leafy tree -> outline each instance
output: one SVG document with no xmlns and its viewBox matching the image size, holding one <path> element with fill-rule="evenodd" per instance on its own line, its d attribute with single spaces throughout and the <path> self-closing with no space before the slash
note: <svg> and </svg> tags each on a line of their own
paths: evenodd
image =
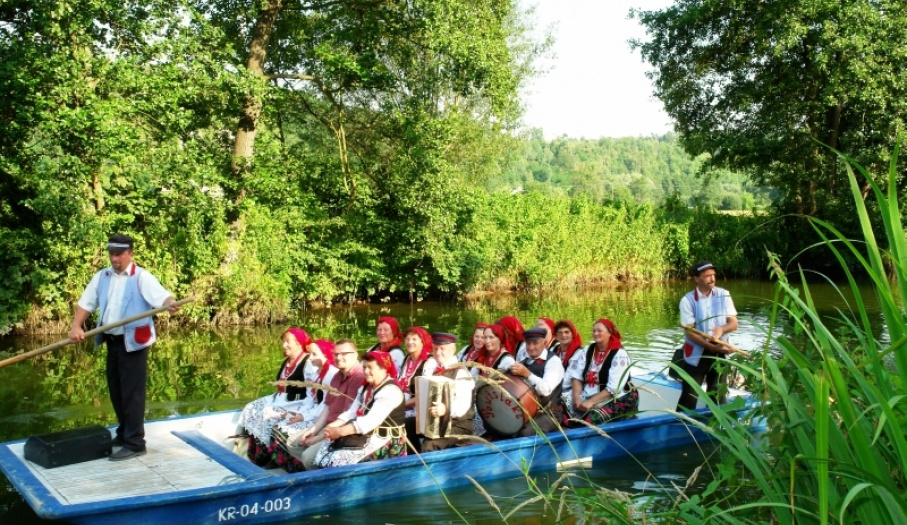
<svg viewBox="0 0 907 525">
<path fill-rule="evenodd" d="M 808 214 L 848 207 L 844 173 L 834 153 L 821 144 L 849 153 L 871 173 L 882 172 L 898 128 L 903 128 L 907 98 L 907 79 L 903 51 L 907 43 L 907 21 L 902 2 L 889 0 L 831 2 L 824 0 L 784 0 L 768 2 L 737 0 L 679 0 L 664 10 L 635 12 L 651 39 L 634 43 L 655 70 L 652 74 L 658 96 L 675 122 L 682 147 L 692 155 L 706 154 L 705 168 L 719 167 L 746 172 L 758 184 L 777 188 L 783 197 L 782 208 Z M 897 179 L 903 191 L 904 177 Z"/>
</svg>

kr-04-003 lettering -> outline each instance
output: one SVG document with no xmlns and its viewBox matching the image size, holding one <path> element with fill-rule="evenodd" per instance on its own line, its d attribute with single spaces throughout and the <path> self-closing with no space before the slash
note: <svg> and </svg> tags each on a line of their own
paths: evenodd
<svg viewBox="0 0 907 525">
<path fill-rule="evenodd" d="M 231 506 L 222 508 L 218 510 L 218 522 L 230 521 L 236 519 L 246 518 L 250 516 L 254 516 L 260 513 L 268 513 L 288 511 L 291 506 L 291 501 L 288 497 L 265 500 L 263 503 L 244 504 L 239 506 Z"/>
</svg>

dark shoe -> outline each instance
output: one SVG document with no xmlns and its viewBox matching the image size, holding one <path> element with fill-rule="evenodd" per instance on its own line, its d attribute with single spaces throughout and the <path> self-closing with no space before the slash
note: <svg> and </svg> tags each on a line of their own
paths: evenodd
<svg viewBox="0 0 907 525">
<path fill-rule="evenodd" d="M 119 436 L 117 436 L 112 439 L 111 444 L 112 446 L 117 447 L 121 447 L 125 445 L 124 439 Z"/>
<path fill-rule="evenodd" d="M 136 451 L 131 450 L 124 447 L 116 452 L 110 455 L 108 459 L 111 461 L 122 461 L 130 459 L 136 457 L 141 456 L 146 454 L 146 450 Z"/>
</svg>

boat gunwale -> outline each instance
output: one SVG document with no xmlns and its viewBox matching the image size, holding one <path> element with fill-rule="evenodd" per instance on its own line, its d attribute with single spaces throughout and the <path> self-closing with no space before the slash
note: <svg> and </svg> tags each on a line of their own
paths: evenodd
<svg viewBox="0 0 907 525">
<path fill-rule="evenodd" d="M 302 484 L 329 482 L 355 477 L 379 474 L 385 471 L 426 467 L 431 475 L 432 466 L 493 454 L 501 454 L 548 445 L 554 448 L 557 456 L 558 445 L 566 441 L 568 447 L 571 440 L 581 440 L 606 434 L 613 440 L 617 440 L 620 435 L 633 430 L 664 425 L 690 425 L 671 410 L 657 410 L 663 414 L 607 423 L 594 427 L 580 427 L 542 435 L 514 438 L 492 442 L 477 442 L 473 445 L 436 451 L 427 456 L 414 454 L 364 463 L 287 474 L 273 475 L 243 459 L 227 448 L 196 430 L 173 430 L 173 434 L 243 479 L 237 482 L 215 486 L 73 504 L 62 503 L 33 473 L 26 463 L 10 449 L 11 445 L 23 443 L 25 439 L 0 444 L 0 470 L 41 518 L 61 520 L 134 510 L 140 507 L 159 507 L 234 496 L 247 496 Z M 240 410 L 226 410 L 153 420 L 149 424 L 236 413 Z M 738 414 L 751 409 L 755 404 L 753 397 L 746 396 L 744 408 L 738 410 Z M 694 412 L 706 419 L 711 413 L 706 407 Z M 251 474 L 261 473 L 262 477 L 250 479 Z M 507 460 L 520 468 L 508 455 Z M 256 470 L 251 472 L 245 465 Z"/>
</svg>

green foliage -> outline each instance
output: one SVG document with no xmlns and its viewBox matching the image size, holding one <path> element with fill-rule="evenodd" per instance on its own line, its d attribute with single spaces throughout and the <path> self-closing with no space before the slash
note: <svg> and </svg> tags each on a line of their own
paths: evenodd
<svg viewBox="0 0 907 525">
<path fill-rule="evenodd" d="M 907 504 L 902 496 L 907 485 L 907 443 L 904 432 L 907 416 L 900 403 L 907 393 L 902 375 L 907 366 L 907 319 L 900 301 L 907 278 L 907 248 L 895 182 L 897 152 L 895 148 L 885 192 L 864 169 L 849 158 L 845 167 L 863 235 L 863 243 L 849 239 L 828 222 L 817 219 L 810 221 L 816 233 L 825 239 L 824 246 L 843 268 L 855 301 L 840 316 L 840 329 L 835 328 L 819 315 L 802 272 L 800 289 L 793 287 L 774 255 L 770 254 L 772 271 L 777 279 L 776 298 L 766 329 L 769 341 L 784 354 L 777 358 L 767 342 L 758 364 L 738 363 L 764 402 L 759 415 L 767 418 L 769 431 L 762 447 L 753 447 L 754 438 L 744 426 L 734 424 L 720 408 L 707 401 L 720 418 L 712 429 L 733 468 L 721 470 L 713 485 L 724 489 L 681 502 L 668 516 L 688 522 L 773 523 L 900 523 L 907 520 Z M 889 339 L 883 342 L 874 337 L 876 321 L 869 316 L 855 278 L 848 268 L 845 253 L 858 260 L 877 290 Z M 875 234 L 854 168 L 858 169 L 871 186 L 881 213 L 884 235 Z M 885 257 L 894 262 L 893 279 L 886 275 Z M 884 254 L 878 244 L 884 238 L 891 250 Z M 784 331 L 783 317 L 793 328 Z"/>
<path fill-rule="evenodd" d="M 545 142 L 540 130 L 532 130 L 511 153 L 507 170 L 489 182 L 491 189 L 534 189 L 554 194 L 581 195 L 600 201 L 630 202 L 638 204 L 662 205 L 670 198 L 680 199 L 685 205 L 724 210 L 751 210 L 755 207 L 766 208 L 770 202 L 770 191 L 748 184 L 746 175 L 725 170 L 714 170 L 701 179 L 704 156 L 695 159 L 685 152 L 674 133 L 656 137 L 601 138 L 596 140 L 560 138 Z"/>
<path fill-rule="evenodd" d="M 663 10 L 635 13 L 651 38 L 634 44 L 655 69 L 652 75 L 658 96 L 675 123 L 682 147 L 692 155 L 708 154 L 706 166 L 741 171 L 751 176 L 756 183 L 779 190 L 782 211 L 822 216 L 842 224 L 853 219 L 846 174 L 834 154 L 821 143 L 850 153 L 873 173 L 883 172 L 898 129 L 903 129 L 907 98 L 903 54 L 907 36 L 907 17 L 903 16 L 900 2 L 862 0 L 840 3 L 817 0 L 785 0 L 769 2 L 679 0 Z M 861 183 L 864 193 L 870 191 L 867 183 Z M 894 182 L 903 189 L 901 175 Z M 883 178 L 876 181 L 884 187 L 888 182 Z"/>
</svg>

